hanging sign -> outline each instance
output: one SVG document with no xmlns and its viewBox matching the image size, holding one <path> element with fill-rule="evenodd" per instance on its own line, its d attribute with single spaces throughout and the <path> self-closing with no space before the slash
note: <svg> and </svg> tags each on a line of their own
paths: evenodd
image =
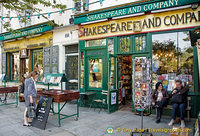
<svg viewBox="0 0 200 136">
<path fill-rule="evenodd" d="M 48 24 L 42 24 L 44 25 L 40 25 L 32 27 L 26 28 L 19 30 L 19 32 L 10 33 L 6 33 L 0 34 L 0 41 L 2 41 L 12 39 L 21 37 L 31 35 L 37 34 L 48 31 L 53 29 L 53 26 L 49 26 Z"/>
<path fill-rule="evenodd" d="M 22 50 L 21 48 L 20 54 L 20 58 L 25 58 L 29 55 L 27 55 L 27 50 L 28 49 L 24 48 Z"/>
<path fill-rule="evenodd" d="M 117 97 L 116 96 L 116 92 L 112 92 L 114 93 L 111 93 L 111 105 L 117 104 L 116 103 Z"/>
<path fill-rule="evenodd" d="M 83 25 L 79 25 L 79 40 L 84 40 L 101 38 L 111 36 L 117 36 L 129 34 L 142 33 L 161 31 L 171 30 L 178 29 L 191 28 L 199 26 L 200 20 L 200 7 L 198 7 L 195 11 L 190 8 L 178 10 L 164 12 L 138 16 L 136 17 L 132 17 L 119 19 L 115 19 L 108 21 Z"/>
<path fill-rule="evenodd" d="M 116 17 L 122 16 L 129 15 L 137 13 L 145 12 L 162 9 L 174 7 L 180 6 L 197 2 L 199 2 L 199 0 L 163 0 L 161 1 L 149 2 L 145 2 L 137 4 L 137 3 L 132 5 L 116 8 L 104 10 L 104 12 L 102 12 L 102 10 L 98 12 L 95 12 L 83 15 L 75 16 L 74 24 L 78 24 L 86 22 L 94 21 L 104 19 Z"/>
</svg>

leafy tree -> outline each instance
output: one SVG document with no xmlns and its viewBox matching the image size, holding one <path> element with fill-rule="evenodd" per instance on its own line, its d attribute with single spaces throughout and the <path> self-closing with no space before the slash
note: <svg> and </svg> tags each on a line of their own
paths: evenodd
<svg viewBox="0 0 200 136">
<path fill-rule="evenodd" d="M 56 0 L 53 0 L 52 2 L 49 0 L 0 0 L 0 3 L 2 6 L 3 7 L 9 11 L 17 13 L 17 15 L 21 17 L 20 21 L 25 23 L 27 22 L 29 17 L 25 15 L 22 15 L 28 11 L 31 11 L 34 15 L 34 13 L 37 14 L 37 13 L 39 14 L 42 10 L 42 8 L 41 7 L 47 7 L 58 8 L 56 9 L 64 10 L 66 7 L 66 5 L 58 4 Z M 8 21 L 3 21 L 3 27 L 9 31 L 13 31 L 10 27 L 10 22 Z M 40 15 L 42 16 L 48 20 L 48 18 L 43 14 Z M 11 16 L 7 15 L 3 17 L 9 18 Z M 39 8 L 37 5 L 40 5 L 38 4 L 43 5 L 40 7 Z M 52 25 L 52 22 L 51 23 Z"/>
</svg>

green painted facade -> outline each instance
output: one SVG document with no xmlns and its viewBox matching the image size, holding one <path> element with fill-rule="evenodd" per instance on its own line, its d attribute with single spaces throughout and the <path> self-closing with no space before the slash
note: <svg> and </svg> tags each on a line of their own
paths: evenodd
<svg viewBox="0 0 200 136">
<path fill-rule="evenodd" d="M 94 90 L 97 94 L 96 97 L 100 98 L 101 96 L 101 91 L 104 90 L 108 90 L 107 104 L 105 108 L 108 109 L 108 112 L 111 113 L 117 110 L 118 110 L 118 105 L 119 104 L 111 105 L 111 94 L 112 92 L 116 92 L 117 96 L 118 96 L 118 81 L 119 79 L 117 56 L 122 55 L 132 55 L 132 58 L 139 57 L 143 57 L 152 58 L 152 35 L 157 34 L 169 33 L 176 32 L 190 31 L 193 29 L 189 29 L 185 28 L 186 29 L 176 29 L 169 31 L 164 31 L 160 30 L 160 32 L 155 32 L 139 34 L 125 35 L 131 38 L 131 44 L 130 51 L 125 53 L 124 52 L 120 52 L 120 48 L 119 41 L 122 36 L 109 37 L 109 34 L 106 40 L 106 46 L 100 47 L 85 47 L 86 42 L 85 40 L 79 41 L 79 51 L 84 53 L 84 86 L 85 87 L 81 88 L 80 83 L 80 78 L 81 68 L 80 66 L 79 68 L 79 84 L 80 92 L 86 92 L 90 91 L 94 92 Z M 96 20 L 114 17 L 119 16 L 123 16 L 117 13 L 112 15 L 110 14 L 114 11 L 125 10 L 123 15 L 127 14 L 127 10 L 134 7 L 139 6 L 143 7 L 146 5 L 163 2 L 172 2 L 169 0 L 163 1 L 159 0 L 155 0 L 157 1 L 151 1 L 140 3 L 133 5 L 127 5 L 127 6 L 103 10 L 100 11 L 87 13 L 80 15 L 75 16 L 75 22 L 76 24 L 80 24 L 84 22 L 88 22 Z M 200 82 L 199 77 L 194 75 L 199 75 L 198 61 L 197 52 L 197 48 L 193 46 L 193 68 L 194 74 L 193 78 L 194 84 L 194 90 L 188 93 L 188 94 L 191 98 L 190 104 L 191 108 L 191 117 L 197 118 L 196 117 L 198 116 L 200 109 L 199 102 L 200 104 Z M 102 58 L 103 60 L 103 87 L 101 88 L 89 88 L 89 65 L 88 63 L 91 58 L 93 59 L 98 58 Z M 111 63 L 109 59 L 114 58 L 115 62 L 116 83 L 116 88 L 112 90 L 109 86 L 110 68 Z M 136 36 L 140 36 L 142 35 L 146 36 L 146 49 L 142 51 L 136 51 L 135 46 L 135 38 Z M 108 51 L 108 39 L 114 39 L 114 54 L 109 54 Z M 199 0 L 185 0 L 179 1 L 177 0 L 178 4 L 178 5 L 175 6 L 180 6 L 199 2 Z M 99 16 L 102 15 L 102 18 L 96 18 L 94 17 L 89 20 L 88 19 L 89 16 Z M 165 111 L 163 112 L 170 116 L 171 112 L 172 111 Z M 84 106 L 89 106 L 92 102 L 88 100 L 88 105 L 87 104 Z M 132 111 L 134 111 L 134 105 L 132 102 Z M 81 58 L 79 58 L 79 67 L 80 63 Z M 150 11 L 155 10 L 157 9 L 153 9 L 151 10 L 147 10 Z M 164 8 L 164 7 L 160 7 L 160 9 Z M 118 102 L 118 97 L 117 98 L 117 104 Z M 143 12 L 145 11 L 140 11 Z"/>
</svg>

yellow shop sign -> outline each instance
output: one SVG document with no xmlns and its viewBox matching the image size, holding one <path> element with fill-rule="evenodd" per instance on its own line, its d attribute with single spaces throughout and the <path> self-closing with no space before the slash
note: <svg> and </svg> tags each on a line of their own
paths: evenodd
<svg viewBox="0 0 200 136">
<path fill-rule="evenodd" d="M 193 10 L 190 8 L 182 10 L 170 11 L 166 12 L 143 15 L 139 16 L 113 20 L 103 22 L 95 23 L 96 24 L 80 25 L 79 28 L 79 39 L 82 40 L 92 39 L 106 37 L 111 36 L 124 35 L 128 34 L 141 33 L 159 31 L 170 30 L 183 28 L 194 27 L 199 25 L 200 19 L 200 6 L 197 10 Z"/>
</svg>

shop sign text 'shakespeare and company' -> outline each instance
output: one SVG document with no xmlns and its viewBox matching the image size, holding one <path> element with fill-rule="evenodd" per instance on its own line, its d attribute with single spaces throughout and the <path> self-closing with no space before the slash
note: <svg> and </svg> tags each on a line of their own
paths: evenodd
<svg viewBox="0 0 200 136">
<path fill-rule="evenodd" d="M 99 20 L 104 19 L 115 17 L 121 16 L 134 14 L 137 13 L 146 12 L 156 10 L 168 8 L 180 6 L 197 2 L 200 2 L 197 0 L 165 0 L 163 1 L 158 1 L 149 3 L 145 3 L 142 5 L 132 5 L 129 7 L 125 7 L 122 9 L 121 9 L 105 10 L 106 11 L 102 13 L 92 14 L 91 15 L 89 14 L 86 16 L 81 16 L 75 17 L 75 24 L 78 24 L 86 22 Z"/>
<path fill-rule="evenodd" d="M 167 30 L 180 29 L 198 26 L 200 21 L 200 8 L 199 6 L 196 10 L 192 10 L 191 8 L 173 11 L 164 12 L 160 13 L 156 13 L 147 15 L 143 15 L 135 17 L 131 17 L 127 18 L 113 20 L 102 22 L 92 24 L 84 25 L 79 25 L 79 38 L 80 40 L 93 39 L 102 37 L 113 36 L 128 34 L 141 33 L 147 32 L 162 31 Z"/>
</svg>

